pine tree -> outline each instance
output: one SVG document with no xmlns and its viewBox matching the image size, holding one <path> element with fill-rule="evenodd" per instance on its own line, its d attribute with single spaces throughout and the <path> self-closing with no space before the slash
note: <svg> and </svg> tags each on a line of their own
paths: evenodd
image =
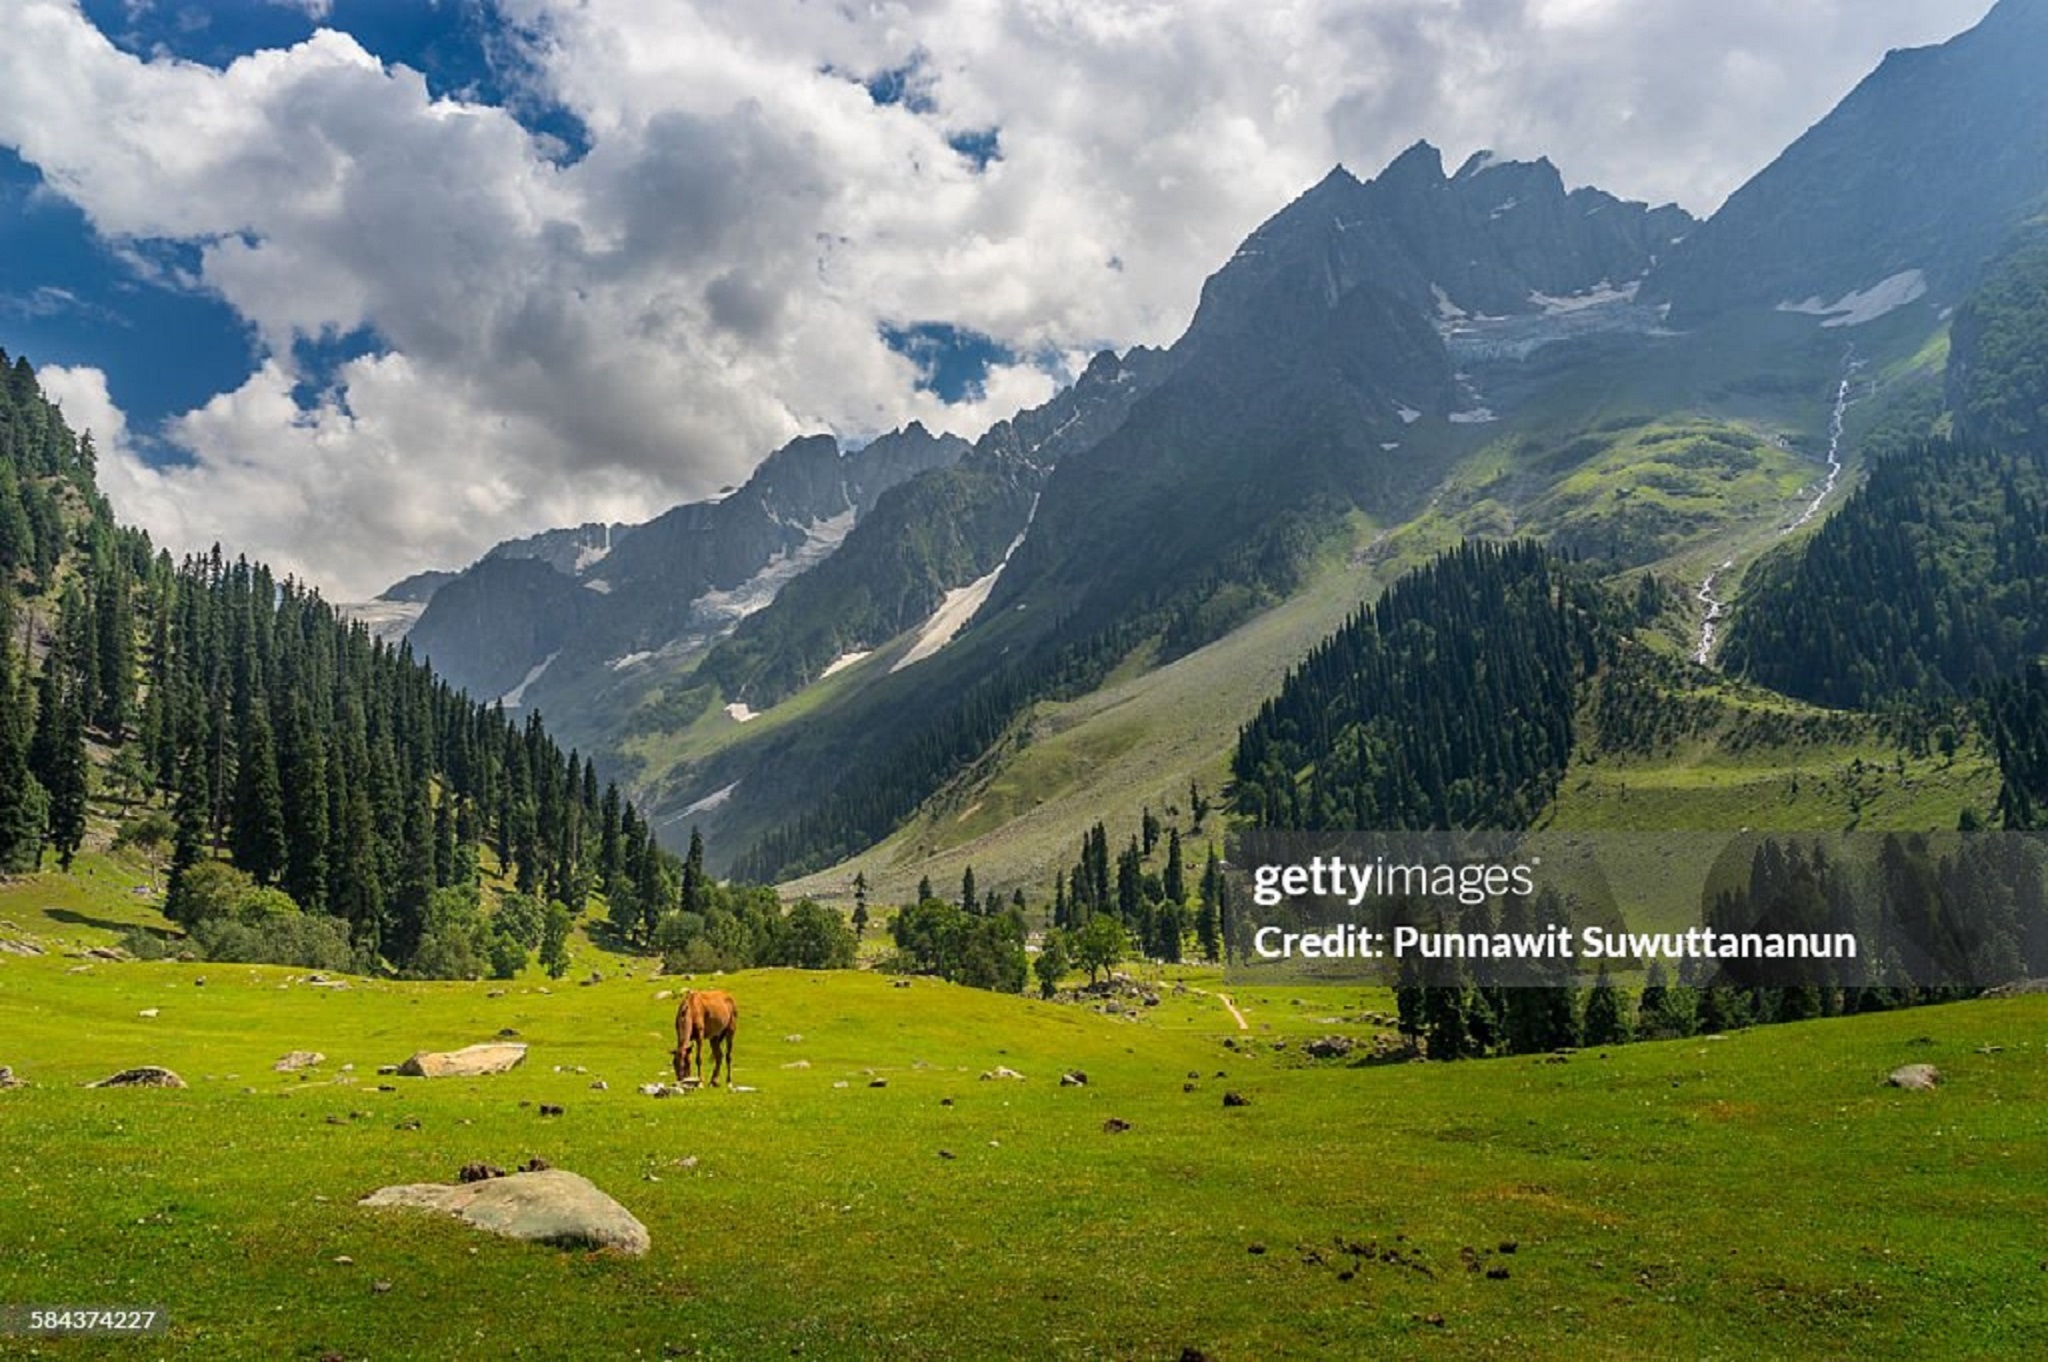
<svg viewBox="0 0 2048 1362">
<path fill-rule="evenodd" d="M 1631 1037 L 1625 1004 L 1610 978 L 1604 962 L 1596 974 L 1595 983 L 1587 995 L 1583 1031 L 1585 1044 L 1589 1046 L 1625 1044 Z"/>
<path fill-rule="evenodd" d="M 1212 843 L 1208 849 L 1199 892 L 1200 905 L 1196 921 L 1196 932 L 1204 960 L 1213 964 L 1219 960 L 1221 951 L 1220 892 L 1222 880 L 1221 864 L 1215 847 Z"/>
<path fill-rule="evenodd" d="M 1168 859 L 1163 875 L 1163 888 L 1166 902 L 1175 905 L 1186 903 L 1185 871 L 1180 833 L 1177 825 L 1169 833 Z"/>
<path fill-rule="evenodd" d="M 856 942 L 862 940 L 870 918 L 867 902 L 868 888 L 864 872 L 857 872 L 854 883 L 855 907 L 851 916 L 851 922 L 854 929 Z"/>
<path fill-rule="evenodd" d="M 284 806 L 267 705 L 260 698 L 249 706 L 238 745 L 239 754 L 232 843 L 234 862 L 260 885 L 272 885 L 284 874 L 289 862 Z"/>
<path fill-rule="evenodd" d="M 977 896 L 975 879 L 971 865 L 963 869 L 960 904 L 962 911 L 971 916 L 979 914 L 980 908 Z"/>
</svg>

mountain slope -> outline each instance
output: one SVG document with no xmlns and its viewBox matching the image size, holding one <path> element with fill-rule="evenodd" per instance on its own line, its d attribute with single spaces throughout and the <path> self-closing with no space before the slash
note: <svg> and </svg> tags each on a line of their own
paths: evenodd
<svg viewBox="0 0 2048 1362">
<path fill-rule="evenodd" d="M 542 703 L 564 678 L 599 673 L 616 657 L 666 648 L 699 649 L 768 601 L 783 582 L 833 549 L 885 491 L 922 470 L 950 465 L 967 451 L 966 442 L 912 425 L 848 454 L 829 436 L 801 437 L 769 456 L 740 489 L 719 500 L 682 505 L 638 527 L 585 526 L 500 546 L 436 593 L 408 636 L 415 649 L 457 684 L 487 698 L 509 692 L 552 655 L 554 679 L 538 678 L 529 703 Z M 554 574 L 544 579 L 513 561 Z M 597 735 L 577 734 L 586 745 Z"/>
<path fill-rule="evenodd" d="M 2048 4 L 2040 0 L 2001 0 L 1977 27 L 1939 46 L 1891 52 L 1837 107 L 1734 195 L 1649 275 L 1642 296 L 1670 305 L 1673 324 L 1688 325 L 1734 308 L 1786 306 L 1846 321 L 1925 294 L 1934 302 L 1954 302 L 2017 224 L 2048 207 L 2048 86 L 2038 76 L 2048 45 Z"/>
<path fill-rule="evenodd" d="M 1550 166 L 1476 166 L 1447 178 L 1433 149 L 1421 146 L 1366 184 L 1339 170 L 1260 229 L 1209 284 L 1188 332 L 1168 353 L 1173 369 L 1101 442 L 1061 460 L 1046 483 L 1033 519 L 970 626 L 941 653 L 943 679 L 913 678 L 930 660 L 806 718 L 739 742 L 683 776 L 664 803 L 679 808 L 732 786 L 717 812 L 723 827 L 768 830 L 749 871 L 773 874 L 875 841 L 998 735 L 1033 700 L 1084 694 L 1135 654 L 1166 661 L 1217 638 L 1300 587 L 1318 547 L 1358 513 L 1395 522 L 1415 513 L 1445 470 L 1492 418 L 1454 369 L 1443 324 L 1501 307 L 1542 319 L 1560 295 L 1624 296 L 1683 215 L 1565 190 Z"/>
</svg>

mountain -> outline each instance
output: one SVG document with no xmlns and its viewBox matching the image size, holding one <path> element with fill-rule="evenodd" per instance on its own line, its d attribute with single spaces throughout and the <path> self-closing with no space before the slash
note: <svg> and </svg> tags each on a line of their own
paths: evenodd
<svg viewBox="0 0 2048 1362">
<path fill-rule="evenodd" d="M 910 628 L 938 619 L 943 605 L 963 625 L 1031 524 L 1046 478 L 1065 455 L 1088 448 L 1120 423 L 1132 402 L 1154 387 L 1170 366 L 1159 353 L 1139 347 L 1120 357 L 1109 351 L 1096 355 L 1075 384 L 1047 403 L 994 426 L 957 465 L 914 477 L 878 499 L 874 513 L 859 521 L 839 551 L 791 581 L 767 608 L 743 620 L 705 661 L 698 674 L 738 701 L 762 710 Z"/>
<path fill-rule="evenodd" d="M 1812 312 L 1842 327 L 1924 295 L 1935 304 L 1951 303 L 1968 288 L 2015 227 L 2048 207 L 2048 85 L 2038 78 L 2048 41 L 2048 4 L 2041 0 L 2000 0 L 1976 27 L 1939 46 L 1891 52 L 1838 106 L 1735 194 L 1651 273 L 1642 290 L 1645 300 L 1669 304 L 1672 323 L 1686 326 L 1743 306 Z"/>
<path fill-rule="evenodd" d="M 1222 777 L 1228 734 L 1159 743 L 1183 718 L 1156 705 L 1204 676 L 1251 720 L 1246 678 L 1275 664 L 1249 640 L 1290 638 L 1460 539 L 1533 535 L 1608 572 L 1651 568 L 1679 600 L 1735 592 L 1742 568 L 1798 526 L 1831 514 L 1864 451 L 1902 449 L 1946 426 L 1944 378 L 2017 373 L 2010 321 L 1977 285 L 2041 201 L 2048 108 L 2027 73 L 2045 50 L 2041 0 L 2006 0 L 1970 35 L 1887 62 L 1708 221 L 1566 184 L 1554 165 L 1476 154 L 1452 172 L 1421 142 L 1366 181 L 1340 167 L 1256 230 L 1204 286 L 1188 330 L 1168 351 L 1102 356 L 1059 398 L 872 498 L 848 530 L 775 539 L 793 517 L 700 503 L 638 529 L 597 563 L 521 583 L 478 565 L 474 599 L 446 587 L 413 639 L 459 675 L 541 705 L 628 772 L 668 837 L 701 822 L 732 865 L 760 877 L 814 870 L 888 839 L 905 865 L 989 831 L 984 807 L 1019 811 L 1097 781 L 1082 754 L 1153 763 L 1162 793 Z M 829 441 L 780 450 L 730 502 L 773 485 L 795 505 L 832 478 Z M 2017 420 L 2030 389 L 1995 376 L 1971 401 Z"/>
<path fill-rule="evenodd" d="M 916 424 L 847 453 L 829 436 L 802 437 L 770 455 L 739 490 L 717 500 L 685 504 L 639 526 L 587 525 L 502 544 L 435 592 L 408 635 L 414 649 L 460 686 L 484 697 L 506 695 L 559 662 L 564 672 L 587 672 L 637 652 L 700 647 L 767 602 L 783 582 L 832 550 L 886 489 L 921 471 L 954 463 L 968 448 L 957 436 L 935 436 Z"/>
<path fill-rule="evenodd" d="M 1553 166 L 1474 160 L 1449 177 L 1434 149 L 1421 144 L 1365 183 L 1340 168 L 1258 230 L 1206 286 L 1189 330 L 1163 357 L 1164 373 L 1113 429 L 1054 465 L 1025 531 L 987 582 L 985 600 L 942 650 L 905 649 L 855 693 L 730 744 L 681 769 L 655 797 L 660 807 L 715 819 L 726 845 L 749 833 L 763 839 L 747 870 L 769 875 L 853 849 L 883 835 L 1038 700 L 1086 693 L 1135 658 L 1145 667 L 1186 655 L 1289 596 L 1328 537 L 1356 515 L 1391 525 L 1417 513 L 1452 462 L 1484 441 L 1494 416 L 1453 347 L 1499 343 L 1513 327 L 1515 354 L 1579 334 L 1646 331 L 1653 320 L 1629 301 L 1635 285 L 1690 218 L 1586 190 L 1568 193 Z"/>
</svg>

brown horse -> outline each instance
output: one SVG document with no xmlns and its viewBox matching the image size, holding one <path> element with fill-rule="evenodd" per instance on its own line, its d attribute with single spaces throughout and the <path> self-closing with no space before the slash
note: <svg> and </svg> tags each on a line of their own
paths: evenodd
<svg viewBox="0 0 2048 1362">
<path fill-rule="evenodd" d="M 714 1087 L 722 1065 L 728 1087 L 732 1079 L 731 1050 L 737 1023 L 738 1009 L 730 994 L 722 990 L 685 991 L 679 1006 L 676 1018 L 677 1045 L 672 1054 L 677 1081 L 682 1084 L 690 1079 L 693 1067 L 692 1052 L 694 1047 L 696 1068 L 702 1069 L 703 1043 L 710 1040 L 713 1060 L 709 1081 Z"/>
</svg>

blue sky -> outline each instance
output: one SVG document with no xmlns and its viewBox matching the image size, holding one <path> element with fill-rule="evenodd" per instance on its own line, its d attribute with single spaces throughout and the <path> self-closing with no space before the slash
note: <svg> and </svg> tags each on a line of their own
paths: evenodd
<svg viewBox="0 0 2048 1362">
<path fill-rule="evenodd" d="M 1341 161 L 1364 176 L 1424 136 L 1454 164 L 1479 147 L 1555 161 L 1569 181 L 1705 212 L 1839 99 L 1891 47 L 1939 41 L 1976 21 L 1989 0 L 1316 0 L 1278 9 L 1219 0 L 1048 5 L 1017 0 L 932 0 L 914 7 L 680 0 L 8 0 L 8 42 L 0 48 L 0 347 L 33 358 L 74 421 L 94 428 L 115 508 L 175 549 L 229 541 L 348 598 L 425 567 L 462 565 L 500 539 L 585 520 L 637 520 L 735 481 L 788 438 L 825 429 L 855 442 L 912 420 L 969 435 L 1047 397 L 1099 347 L 1171 343 L 1191 315 L 1203 281 L 1253 228 Z"/>
</svg>

